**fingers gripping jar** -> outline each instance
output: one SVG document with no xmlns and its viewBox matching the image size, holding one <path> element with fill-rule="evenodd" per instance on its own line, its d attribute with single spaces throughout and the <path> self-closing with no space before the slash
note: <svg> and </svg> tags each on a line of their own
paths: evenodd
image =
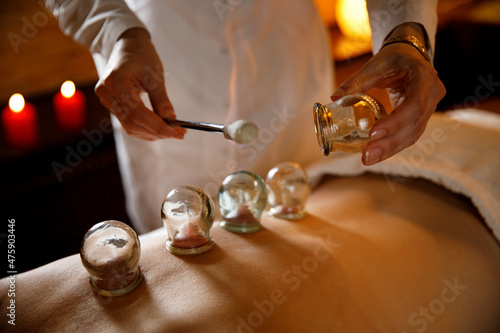
<svg viewBox="0 0 500 333">
<path fill-rule="evenodd" d="M 354 94 L 344 96 L 336 101 L 326 105 L 319 103 L 315 103 L 313 111 L 314 121 L 317 138 L 322 151 L 325 156 L 329 155 L 331 151 L 361 152 L 363 148 L 370 140 L 369 132 L 376 121 L 387 114 L 385 108 L 377 101 L 373 98 L 365 94 Z"/>
</svg>

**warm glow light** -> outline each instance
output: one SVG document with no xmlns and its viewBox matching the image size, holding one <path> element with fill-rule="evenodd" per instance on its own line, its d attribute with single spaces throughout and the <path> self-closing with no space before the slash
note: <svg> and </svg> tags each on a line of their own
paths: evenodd
<svg viewBox="0 0 500 333">
<path fill-rule="evenodd" d="M 71 81 L 68 80 L 63 83 L 61 87 L 61 93 L 64 97 L 68 98 L 72 97 L 75 93 L 76 87 L 75 89 L 75 84 Z"/>
<path fill-rule="evenodd" d="M 336 20 L 339 28 L 343 34 L 347 37 L 355 39 L 367 39 L 371 37 L 371 32 L 365 0 L 338 0 L 336 10 Z"/>
<path fill-rule="evenodd" d="M 9 100 L 9 106 L 11 110 L 15 112 L 19 112 L 24 109 L 25 103 L 24 97 L 20 94 L 18 93 L 16 93 L 12 95 Z"/>
</svg>

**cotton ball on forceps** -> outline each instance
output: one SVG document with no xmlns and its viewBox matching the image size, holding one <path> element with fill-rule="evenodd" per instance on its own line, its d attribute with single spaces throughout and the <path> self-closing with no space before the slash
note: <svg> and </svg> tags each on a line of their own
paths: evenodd
<svg viewBox="0 0 500 333">
<path fill-rule="evenodd" d="M 225 126 L 223 131 L 225 137 L 234 141 L 238 143 L 243 144 L 249 143 L 253 141 L 257 138 L 259 132 L 258 128 L 254 123 L 244 120 L 238 120 L 234 122 Z"/>
<path fill-rule="evenodd" d="M 203 253 L 211 249 L 214 244 L 210 233 L 215 217 L 215 206 L 210 196 L 200 189 L 193 186 L 181 186 L 172 190 L 165 198 L 162 204 L 161 210 L 161 214 L 164 225 L 168 235 L 166 246 L 167 250 L 172 253 L 178 255 L 194 255 Z"/>
<path fill-rule="evenodd" d="M 268 213 L 275 217 L 286 219 L 299 219 L 306 216 L 305 206 L 311 190 L 311 186 L 309 178 L 305 170 L 297 163 L 289 162 L 285 162 L 277 165 L 270 170 L 267 175 L 266 180 L 269 198 L 268 199 L 270 208 Z"/>
<path fill-rule="evenodd" d="M 257 175 L 248 171 L 238 171 L 231 174 L 225 178 L 219 190 L 218 199 L 223 221 L 219 224 L 222 229 L 237 233 L 252 233 L 261 230 L 262 226 L 260 222 L 261 216 L 267 205 L 267 191 L 264 181 Z"/>
<path fill-rule="evenodd" d="M 112 297 L 124 295 L 133 291 L 140 283 L 142 275 L 138 265 L 140 257 L 140 242 L 134 230 L 126 224 L 119 221 L 110 220 L 98 223 L 88 230 L 84 237 L 81 245 L 80 254 L 83 265 L 90 274 L 90 283 L 94 291 L 100 295 Z"/>
</svg>

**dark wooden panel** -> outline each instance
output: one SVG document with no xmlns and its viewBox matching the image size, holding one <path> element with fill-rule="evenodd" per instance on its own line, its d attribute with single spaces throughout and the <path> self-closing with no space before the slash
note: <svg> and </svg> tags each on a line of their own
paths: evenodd
<svg viewBox="0 0 500 333">
<path fill-rule="evenodd" d="M 14 1 L 0 1 L 0 8 L 0 48 L 0 104 L 5 105 L 12 94 L 18 91 L 28 98 L 58 90 L 64 80 L 71 79 L 78 85 L 86 85 L 97 81 L 97 74 L 91 56 L 87 49 L 62 33 L 59 29 L 57 20 L 48 12 L 41 0 L 18 0 Z"/>
</svg>

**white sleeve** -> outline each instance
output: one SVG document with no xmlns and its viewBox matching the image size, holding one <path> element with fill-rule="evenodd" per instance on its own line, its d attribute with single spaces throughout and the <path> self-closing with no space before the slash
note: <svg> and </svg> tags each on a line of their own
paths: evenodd
<svg viewBox="0 0 500 333">
<path fill-rule="evenodd" d="M 124 0 L 45 0 L 46 6 L 54 15 L 58 19 L 60 28 L 65 34 L 71 37 L 76 41 L 88 47 L 93 54 L 98 54 L 107 59 L 111 51 L 114 44 L 122 33 L 128 29 L 138 27 L 146 29 L 144 25 L 130 9 L 127 5 Z"/>
<path fill-rule="evenodd" d="M 437 28 L 437 0 L 366 0 L 372 32 L 372 38 L 373 54 L 377 53 L 380 49 L 384 40 L 395 27 L 405 22 L 413 22 L 421 24 L 425 28 L 427 35 L 426 47 L 431 50 L 434 50 L 435 40 L 435 36 Z"/>
</svg>

